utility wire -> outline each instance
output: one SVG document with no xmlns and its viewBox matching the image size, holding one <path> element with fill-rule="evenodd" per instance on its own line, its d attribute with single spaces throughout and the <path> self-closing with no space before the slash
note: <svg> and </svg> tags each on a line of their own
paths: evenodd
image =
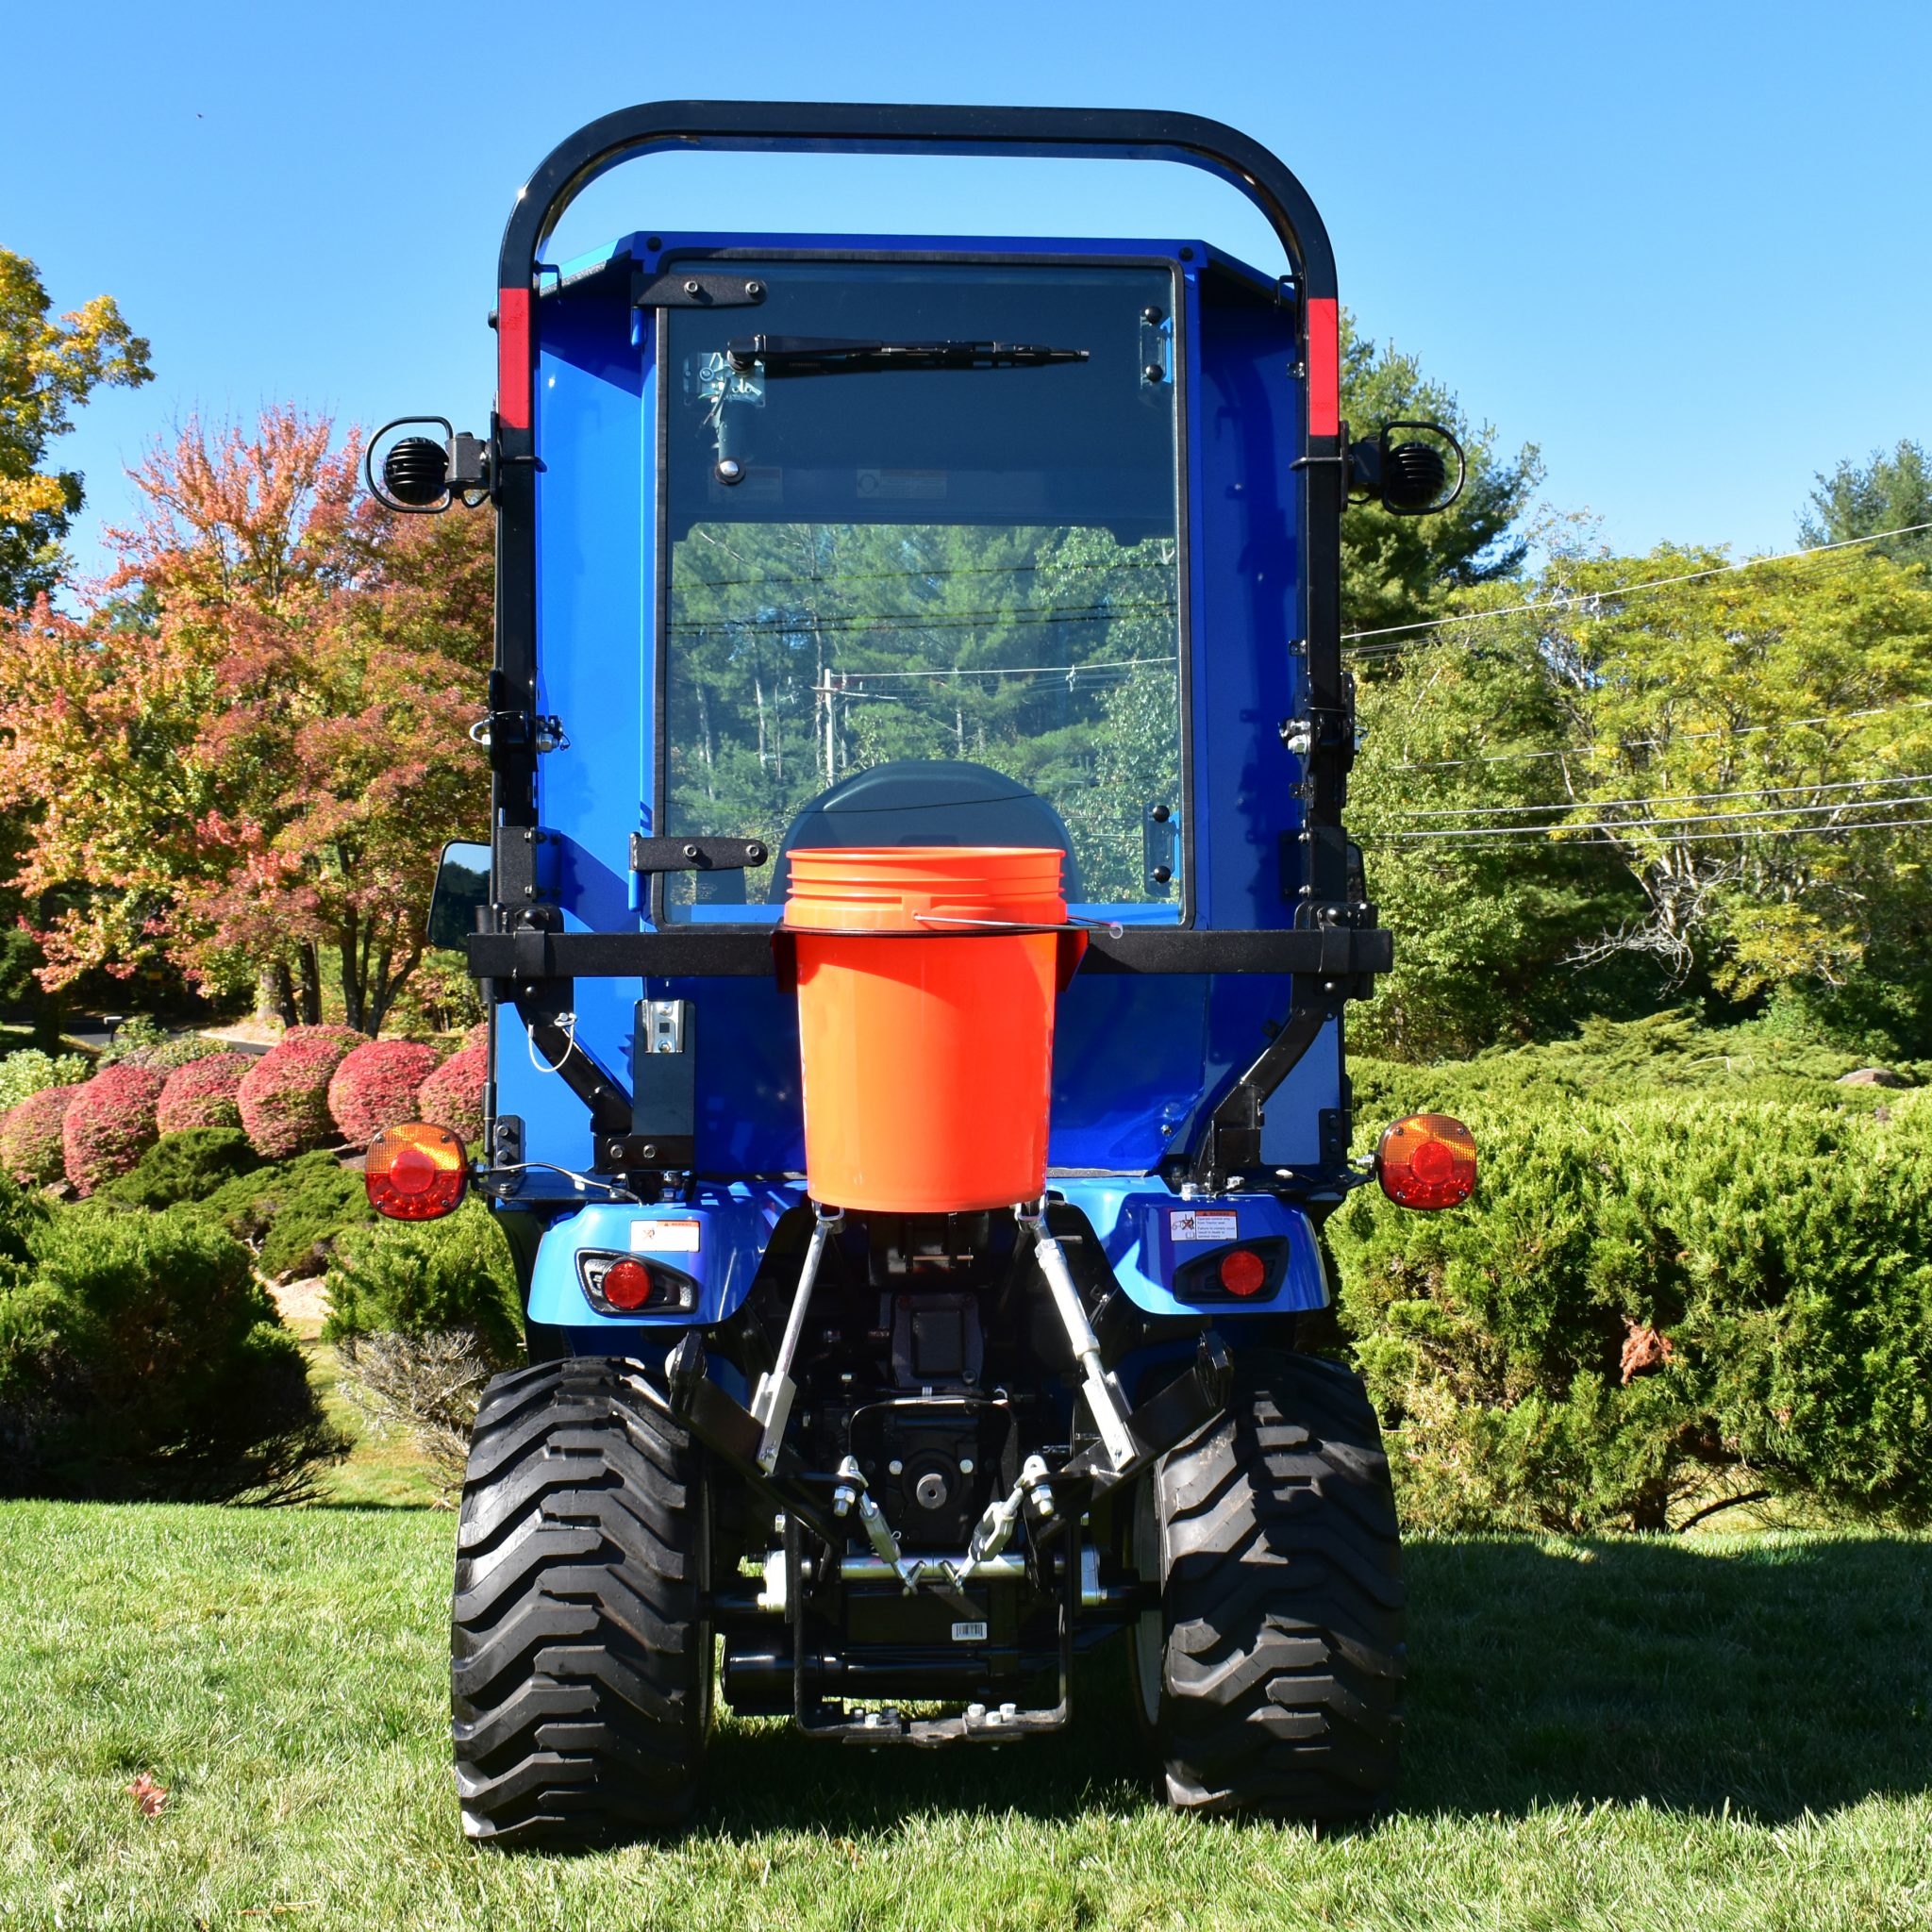
<svg viewBox="0 0 1932 1932">
<path fill-rule="evenodd" d="M 1932 708 L 1932 697 L 1865 709 L 1831 713 L 1769 724 L 1675 733 L 1669 739 L 1647 739 L 1622 742 L 1611 751 L 1602 752 L 1592 747 L 1566 748 L 1479 756 L 1449 759 L 1416 761 L 1391 766 L 1391 771 L 1444 770 L 1460 767 L 1558 758 L 1612 758 L 1626 750 L 1659 747 L 1679 741 L 1781 731 L 1838 722 L 1890 715 L 1898 711 Z"/>
<path fill-rule="evenodd" d="M 1874 787 L 1932 783 L 1932 773 L 1823 783 L 1800 784 L 1615 799 L 1583 799 L 1535 805 L 1484 805 L 1452 808 L 1419 808 L 1404 813 L 1405 818 L 1443 817 L 1472 817 L 1489 813 L 1497 815 L 1608 809 L 1630 807 L 1651 807 L 1670 803 L 1696 804 L 1722 799 L 1864 790 Z M 1890 801 L 1875 798 L 1871 804 L 1882 804 Z"/>
<path fill-rule="evenodd" d="M 1572 831 L 1635 833 L 1683 824 L 1735 822 L 1747 819 L 1804 817 L 1856 809 L 1892 808 L 1919 803 L 1932 803 L 1932 792 L 1858 801 L 1844 801 L 1810 807 L 1798 806 L 1719 813 L 1697 813 L 1629 820 L 1529 825 L 1440 828 L 1392 834 L 1401 840 L 1472 839 L 1519 840 L 1556 837 Z"/>
<path fill-rule="evenodd" d="M 1762 558 L 1756 558 L 1660 578 L 1632 582 L 1422 622 L 1342 633 L 1342 641 L 1437 630 L 1475 623 L 1508 614 L 1550 611 L 1580 604 L 1630 595 L 1691 581 L 1854 548 L 1896 537 L 1932 529 L 1932 520 L 1886 531 Z M 1404 648 L 1385 645 L 1381 650 Z"/>
<path fill-rule="evenodd" d="M 1677 835 L 1671 842 L 1686 844 L 1798 837 L 1829 838 L 1853 833 L 1910 826 L 1932 826 L 1932 813 L 1908 818 L 1841 824 L 1799 826 L 1783 829 L 1755 829 L 1736 832 Z M 1615 839 L 1596 837 L 1568 841 L 1565 844 L 1578 848 L 1590 846 L 1613 847 L 1623 842 Z M 1427 834 L 1391 834 L 1397 841 L 1432 836 Z M 1372 834 L 1358 841 L 1368 843 L 1378 842 Z M 1887 803 L 1907 804 L 1913 800 L 1895 800 Z"/>
</svg>

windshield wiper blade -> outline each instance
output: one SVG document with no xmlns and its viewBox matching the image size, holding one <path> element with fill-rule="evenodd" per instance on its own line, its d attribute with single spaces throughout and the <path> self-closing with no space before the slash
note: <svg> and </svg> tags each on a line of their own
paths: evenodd
<svg viewBox="0 0 1932 1932">
<path fill-rule="evenodd" d="M 767 378 L 914 370 L 1024 368 L 1087 361 L 1089 350 L 977 341 L 900 341 L 759 335 L 729 341 L 725 358 L 734 371 L 744 375 L 760 366 Z"/>
</svg>

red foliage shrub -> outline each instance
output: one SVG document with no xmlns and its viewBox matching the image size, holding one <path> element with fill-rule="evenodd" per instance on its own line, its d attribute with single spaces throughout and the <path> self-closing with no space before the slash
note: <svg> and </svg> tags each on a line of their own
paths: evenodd
<svg viewBox="0 0 1932 1932">
<path fill-rule="evenodd" d="M 206 1127 L 240 1127 L 241 1117 L 236 1095 L 242 1081 L 254 1065 L 256 1057 L 240 1053 L 223 1053 L 184 1063 L 167 1074 L 156 1113 L 159 1132 L 163 1134 Z"/>
<path fill-rule="evenodd" d="M 68 1108 L 62 1121 L 65 1174 L 71 1185 L 83 1196 L 134 1168 L 143 1152 L 159 1137 L 156 1111 L 168 1076 L 156 1069 L 124 1062 L 103 1069 L 80 1089 Z"/>
<path fill-rule="evenodd" d="M 316 1026 L 291 1028 L 283 1042 L 254 1063 L 238 1087 L 237 1099 L 242 1124 L 257 1152 L 273 1160 L 328 1146 L 338 1136 L 328 1105 L 328 1088 L 337 1068 L 354 1045 L 366 1042 L 366 1037 L 344 1028 Z"/>
<path fill-rule="evenodd" d="M 460 1137 L 473 1151 L 480 1146 L 483 1132 L 482 1103 L 487 1073 L 486 1054 L 481 1047 L 465 1046 L 424 1080 L 417 1095 L 417 1112 L 420 1119 L 447 1128 Z"/>
<path fill-rule="evenodd" d="M 322 1045 L 337 1048 L 336 1058 L 340 1058 L 358 1046 L 368 1042 L 370 1036 L 348 1027 L 330 1024 L 298 1024 L 285 1030 L 277 1047 Z"/>
<path fill-rule="evenodd" d="M 79 1084 L 47 1087 L 19 1103 L 0 1122 L 0 1169 L 23 1184 L 48 1184 L 64 1178 L 65 1161 L 62 1123 L 71 1102 L 82 1090 Z"/>
<path fill-rule="evenodd" d="M 432 1046 L 398 1041 L 367 1041 L 348 1053 L 338 1067 L 326 1091 L 329 1109 L 343 1137 L 354 1146 L 364 1147 L 383 1129 L 415 1117 L 416 1094 L 427 1076 L 437 1068 L 438 1055 Z"/>
<path fill-rule="evenodd" d="M 484 1019 L 466 1031 L 460 1043 L 459 1051 L 487 1051 L 491 1031 L 491 1022 Z"/>
</svg>

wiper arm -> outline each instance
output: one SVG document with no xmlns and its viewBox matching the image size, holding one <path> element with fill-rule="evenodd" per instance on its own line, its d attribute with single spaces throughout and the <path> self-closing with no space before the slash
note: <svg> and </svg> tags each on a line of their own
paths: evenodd
<svg viewBox="0 0 1932 1932">
<path fill-rule="evenodd" d="M 894 341 L 761 335 L 729 341 L 725 354 L 731 369 L 741 375 L 759 366 L 767 378 L 914 370 L 1024 368 L 1087 361 L 1090 351 L 980 341 Z"/>
</svg>

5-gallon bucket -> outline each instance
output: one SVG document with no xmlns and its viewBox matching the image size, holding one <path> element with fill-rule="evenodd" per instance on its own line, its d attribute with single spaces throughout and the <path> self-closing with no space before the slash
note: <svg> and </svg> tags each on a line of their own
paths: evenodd
<svg viewBox="0 0 1932 1932">
<path fill-rule="evenodd" d="M 1055 994 L 1084 941 L 1066 946 L 1061 852 L 1048 848 L 902 847 L 792 850 L 784 921 L 796 947 L 808 1177 L 810 1195 L 824 1204 L 855 1209 L 926 1213 L 985 1208 L 1039 1198 L 1045 1183 Z"/>
</svg>

